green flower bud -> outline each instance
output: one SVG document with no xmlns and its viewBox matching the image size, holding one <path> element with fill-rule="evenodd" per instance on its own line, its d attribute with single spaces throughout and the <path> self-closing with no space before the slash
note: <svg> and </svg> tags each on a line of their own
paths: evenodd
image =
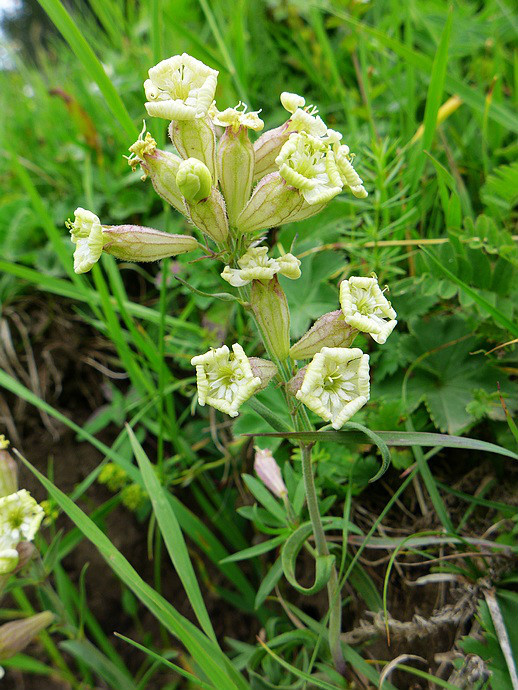
<svg viewBox="0 0 518 690">
<path fill-rule="evenodd" d="M 150 228 L 134 225 L 121 225 L 119 226 L 104 226 L 104 250 L 119 260 L 141 262 L 154 261 L 192 251 L 198 247 L 198 241 L 192 236 L 168 233 Z"/>
<path fill-rule="evenodd" d="M 262 178 L 255 188 L 249 201 L 238 217 L 236 225 L 238 230 L 242 233 L 250 233 L 275 227 L 291 221 L 292 217 L 296 215 L 302 208 L 304 200 L 299 191 L 288 185 L 281 177 L 277 171 Z"/>
<path fill-rule="evenodd" d="M 185 202 L 188 210 L 188 216 L 195 226 L 217 243 L 221 243 L 225 241 L 228 235 L 228 221 L 225 206 L 225 201 L 221 193 L 216 188 L 212 188 L 209 198 L 196 203 Z"/>
<path fill-rule="evenodd" d="M 204 163 L 208 168 L 215 187 L 217 183 L 216 152 L 216 138 L 213 124 L 208 116 L 199 119 L 188 121 L 172 121 L 169 129 L 169 133 L 172 141 L 179 154 L 183 159 L 194 158 Z"/>
<path fill-rule="evenodd" d="M 269 351 L 282 361 L 288 357 L 290 345 L 289 333 L 290 329 L 290 313 L 286 296 L 279 283 L 276 274 L 272 279 L 264 283 L 258 280 L 253 281 L 251 290 L 250 303 L 263 338 Z"/>
<path fill-rule="evenodd" d="M 7 659 L 24 650 L 35 637 L 52 623 L 54 619 L 54 614 L 48 611 L 46 611 L 27 618 L 10 622 L 0 626 L 0 660 Z"/>
<path fill-rule="evenodd" d="M 358 332 L 357 330 L 345 322 L 341 309 L 322 315 L 315 323 L 290 349 L 290 357 L 295 360 L 307 359 L 312 357 L 324 347 L 350 347 L 354 340 Z"/>
<path fill-rule="evenodd" d="M 128 158 L 128 162 L 134 171 L 139 163 L 144 173 L 143 180 L 149 177 L 157 194 L 180 212 L 185 215 L 185 208 L 182 195 L 176 183 L 176 176 L 182 160 L 179 156 L 170 152 L 157 149 L 155 141 L 148 132 L 143 139 L 142 133 L 136 142 L 129 149 L 132 155 Z"/>
<path fill-rule="evenodd" d="M 7 450 L 9 443 L 2 434 L 0 437 L 0 498 L 16 492 L 18 488 L 18 469 L 16 463 Z"/>
<path fill-rule="evenodd" d="M 229 221 L 231 226 L 235 226 L 240 212 L 243 210 L 251 195 L 254 166 L 254 151 L 248 135 L 247 127 L 240 127 L 236 133 L 230 125 L 219 140 L 217 166 L 218 164 L 218 175 L 222 191 L 225 198 Z"/>
<path fill-rule="evenodd" d="M 208 168 L 202 161 L 195 158 L 189 158 L 180 163 L 177 173 L 176 182 L 180 191 L 187 201 L 192 203 L 196 203 L 207 198 L 211 194 L 212 180 L 211 175 Z"/>
</svg>

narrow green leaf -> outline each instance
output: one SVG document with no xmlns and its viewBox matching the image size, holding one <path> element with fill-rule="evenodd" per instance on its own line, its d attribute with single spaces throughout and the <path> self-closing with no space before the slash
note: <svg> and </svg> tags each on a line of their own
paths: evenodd
<svg viewBox="0 0 518 690">
<path fill-rule="evenodd" d="M 281 561 L 284 574 L 289 583 L 299 592 L 305 595 L 312 595 L 317 593 L 323 589 L 328 583 L 334 565 L 335 559 L 334 555 L 321 556 L 316 554 L 315 561 L 315 579 L 313 584 L 309 587 L 304 587 L 299 584 L 295 575 L 295 569 L 297 557 L 305 542 L 313 532 L 313 527 L 311 523 L 305 523 L 295 530 L 286 541 L 281 551 Z"/>
<path fill-rule="evenodd" d="M 131 676 L 124 672 L 101 652 L 100 650 L 86 639 L 64 640 L 58 645 L 74 657 L 82 662 L 96 674 L 98 678 L 105 682 L 115 690 L 120 690 L 122 687 L 125 690 L 137 690 L 137 686 L 133 682 Z"/>
<path fill-rule="evenodd" d="M 263 579 L 258 589 L 255 601 L 255 608 L 258 609 L 264 602 L 270 593 L 277 584 L 281 577 L 283 572 L 282 567 L 281 558 L 279 557 L 270 568 L 266 575 Z"/>
<path fill-rule="evenodd" d="M 222 563 L 227 563 L 245 560 L 252 558 L 272 550 L 284 542 L 286 538 L 285 534 L 260 543 L 248 548 L 231 555 L 219 561 Z"/>
<path fill-rule="evenodd" d="M 375 431 L 374 433 L 389 446 L 411 446 L 456 448 L 473 450 L 492 453 L 518 460 L 518 455 L 512 451 L 492 443 L 474 439 L 450 435 L 425 432 L 393 431 Z M 308 442 L 335 443 L 347 445 L 356 444 L 363 444 L 370 439 L 364 433 L 357 430 L 349 429 L 349 425 L 345 425 L 343 429 L 339 431 L 289 432 L 278 432 L 258 434 L 253 434 L 254 436 L 287 438 L 291 440 Z"/>
<path fill-rule="evenodd" d="M 216 638 L 199 586 L 188 552 L 181 528 L 171 504 L 167 499 L 165 492 L 158 479 L 155 470 L 131 428 L 126 424 L 126 429 L 130 439 L 134 454 L 139 466 L 146 489 L 152 503 L 154 512 L 170 557 L 183 585 L 194 612 L 202 628 L 208 636 L 217 644 Z"/>
<path fill-rule="evenodd" d="M 97 84 L 106 101 L 108 106 L 128 137 L 132 141 L 138 137 L 138 129 L 134 124 L 123 102 L 104 69 L 102 65 L 71 16 L 59 0 L 38 0 L 38 1 L 67 42 L 87 73 Z"/>
</svg>

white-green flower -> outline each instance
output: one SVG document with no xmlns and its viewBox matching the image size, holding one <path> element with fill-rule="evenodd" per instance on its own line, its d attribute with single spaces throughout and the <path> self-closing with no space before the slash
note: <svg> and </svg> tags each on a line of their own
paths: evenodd
<svg viewBox="0 0 518 690">
<path fill-rule="evenodd" d="M 44 511 L 27 490 L 23 489 L 15 493 L 0 498 L 0 535 L 11 540 L 14 546 L 21 541 L 32 541 L 39 528 L 44 515 Z"/>
<path fill-rule="evenodd" d="M 300 389 L 296 392 L 296 397 L 325 421 L 330 422 L 335 429 L 339 429 L 368 401 L 370 392 L 369 373 L 369 357 L 358 348 L 331 348 L 325 347 L 314 356 L 307 368 Z"/>
<path fill-rule="evenodd" d="M 0 534 L 0 575 L 8 574 L 16 568 L 19 560 L 19 555 L 16 546 L 8 534 Z"/>
<path fill-rule="evenodd" d="M 240 101 L 234 108 L 228 108 L 220 112 L 217 108 L 214 101 L 210 107 L 208 113 L 213 123 L 222 127 L 231 127 L 235 133 L 242 127 L 256 131 L 261 131 L 264 127 L 264 122 L 259 116 L 259 111 L 253 111 L 247 112 L 247 105 Z"/>
<path fill-rule="evenodd" d="M 192 358 L 191 362 L 196 368 L 198 395 L 198 401 L 201 406 L 207 404 L 232 417 L 238 416 L 239 407 L 255 393 L 261 385 L 261 378 L 254 376 L 248 358 L 239 344 L 233 344 L 231 354 L 227 346 L 213 349 L 206 353 Z"/>
<path fill-rule="evenodd" d="M 305 98 L 294 93 L 282 92 L 280 99 L 283 106 L 291 115 L 288 121 L 286 131 L 291 132 L 305 132 L 316 137 L 323 137 L 327 131 L 327 127 L 323 120 L 318 115 L 318 109 L 314 106 L 305 106 Z"/>
<path fill-rule="evenodd" d="M 340 302 L 345 322 L 362 332 L 369 333 L 378 344 L 384 344 L 386 340 L 397 324 L 396 313 L 380 288 L 376 277 L 352 277 L 340 283 Z"/>
<path fill-rule="evenodd" d="M 281 176 L 289 185 L 299 189 L 306 202 L 311 205 L 327 202 L 342 191 L 342 182 L 337 169 L 332 149 L 324 140 L 303 132 L 291 134 L 288 140 L 281 149 L 276 161 Z"/>
<path fill-rule="evenodd" d="M 351 154 L 347 145 L 340 146 L 335 146 L 335 159 L 337 168 L 344 186 L 348 187 L 354 196 L 358 198 L 365 198 L 369 195 L 363 186 L 363 181 L 359 176 L 353 166 L 352 162 L 355 154 Z"/>
<path fill-rule="evenodd" d="M 151 116 L 160 117 L 171 120 L 193 120 L 205 116 L 214 98 L 217 82 L 218 71 L 210 68 L 202 62 L 185 53 L 181 55 L 176 55 L 160 62 L 149 70 L 149 77 L 144 84 L 147 101 L 145 105 L 147 111 Z"/>
<path fill-rule="evenodd" d="M 224 270 L 221 274 L 222 278 L 235 287 L 241 287 L 248 284 L 253 280 L 271 280 L 275 274 L 279 273 L 291 279 L 297 279 L 301 276 L 300 265 L 300 260 L 290 253 L 275 259 L 268 257 L 268 247 L 251 247 L 237 262 L 240 268 L 236 269 L 226 266 Z"/>
<path fill-rule="evenodd" d="M 104 241 L 103 230 L 100 220 L 94 213 L 85 209 L 79 207 L 74 212 L 75 218 L 73 223 L 69 221 L 67 225 L 70 231 L 72 242 L 77 245 L 74 254 L 74 271 L 79 274 L 89 271 L 99 259 L 102 253 Z"/>
</svg>

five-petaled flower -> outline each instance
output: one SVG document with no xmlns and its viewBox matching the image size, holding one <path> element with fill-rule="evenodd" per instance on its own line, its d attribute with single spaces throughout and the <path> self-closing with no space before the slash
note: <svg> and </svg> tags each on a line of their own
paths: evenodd
<svg viewBox="0 0 518 690">
<path fill-rule="evenodd" d="M 11 572 L 16 567 L 19 557 L 16 547 L 21 541 L 32 541 L 39 528 L 45 513 L 38 503 L 33 499 L 28 491 L 23 489 L 11 494 L 0 498 L 0 574 Z"/>
<path fill-rule="evenodd" d="M 319 138 L 309 134 L 303 132 L 291 134 L 288 140 L 283 146 L 276 160 L 281 177 L 291 186 L 299 189 L 306 202 L 311 205 L 325 203 L 341 192 L 342 188 L 342 181 L 339 174 L 332 149 L 326 142 Z"/>
<path fill-rule="evenodd" d="M 251 247 L 237 262 L 240 268 L 236 269 L 226 266 L 224 270 L 221 274 L 222 278 L 228 282 L 234 287 L 241 287 L 248 284 L 253 280 L 271 280 L 275 274 L 279 273 L 291 279 L 297 279 L 301 276 L 300 265 L 301 261 L 292 254 L 288 253 L 276 259 L 268 258 L 268 247 Z"/>
<path fill-rule="evenodd" d="M 253 374 L 250 362 L 243 349 L 239 344 L 233 344 L 232 349 L 232 354 L 226 345 L 216 349 L 212 349 L 206 353 L 192 358 L 191 364 L 196 367 L 196 371 L 198 394 L 198 401 L 201 406 L 207 404 L 232 417 L 238 416 L 239 407 L 255 393 L 261 387 L 261 378 Z"/>
<path fill-rule="evenodd" d="M 242 127 L 256 131 L 261 131 L 264 127 L 264 122 L 259 116 L 259 111 L 251 111 L 247 112 L 247 105 L 241 101 L 233 108 L 228 108 L 219 112 L 214 101 L 209 108 L 208 113 L 211 119 L 214 124 L 226 128 L 230 126 L 235 133 Z"/>
<path fill-rule="evenodd" d="M 369 357 L 358 348 L 331 348 L 325 347 L 315 355 L 307 367 L 300 387 L 295 396 L 320 417 L 331 424 L 335 429 L 339 429 L 362 407 L 368 402 L 370 390 L 369 375 Z"/>
<path fill-rule="evenodd" d="M 147 101 L 145 105 L 148 114 L 155 117 L 160 117 L 171 120 L 194 120 L 205 116 L 213 100 L 217 83 L 218 71 L 210 68 L 202 62 L 185 53 L 181 55 L 176 55 L 160 62 L 149 70 L 149 77 L 144 84 Z"/>
<path fill-rule="evenodd" d="M 95 214 L 88 210 L 79 207 L 74 212 L 75 218 L 73 223 L 69 221 L 68 226 L 71 236 L 72 242 L 77 245 L 74 254 L 74 270 L 77 274 L 88 272 L 99 259 L 102 253 L 104 241 L 103 230 L 100 220 Z"/>
<path fill-rule="evenodd" d="M 367 333 L 379 344 L 384 344 L 397 323 L 396 319 L 397 315 L 380 288 L 376 277 L 352 277 L 340 283 L 340 302 L 345 322 L 359 331 Z"/>
</svg>

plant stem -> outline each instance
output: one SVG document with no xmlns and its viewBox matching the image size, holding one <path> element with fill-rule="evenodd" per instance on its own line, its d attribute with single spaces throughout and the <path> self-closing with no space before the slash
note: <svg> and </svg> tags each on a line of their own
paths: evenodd
<svg viewBox="0 0 518 690">
<path fill-rule="evenodd" d="M 301 444 L 302 466 L 308 509 L 313 530 L 317 552 L 319 556 L 329 556 L 329 551 L 322 524 L 315 487 L 311 458 L 311 445 Z M 342 613 L 341 608 L 341 599 L 336 568 L 333 564 L 330 578 L 327 586 L 329 606 L 329 644 L 331 653 L 336 670 L 344 676 L 346 667 L 340 644 L 341 622 Z"/>
</svg>

